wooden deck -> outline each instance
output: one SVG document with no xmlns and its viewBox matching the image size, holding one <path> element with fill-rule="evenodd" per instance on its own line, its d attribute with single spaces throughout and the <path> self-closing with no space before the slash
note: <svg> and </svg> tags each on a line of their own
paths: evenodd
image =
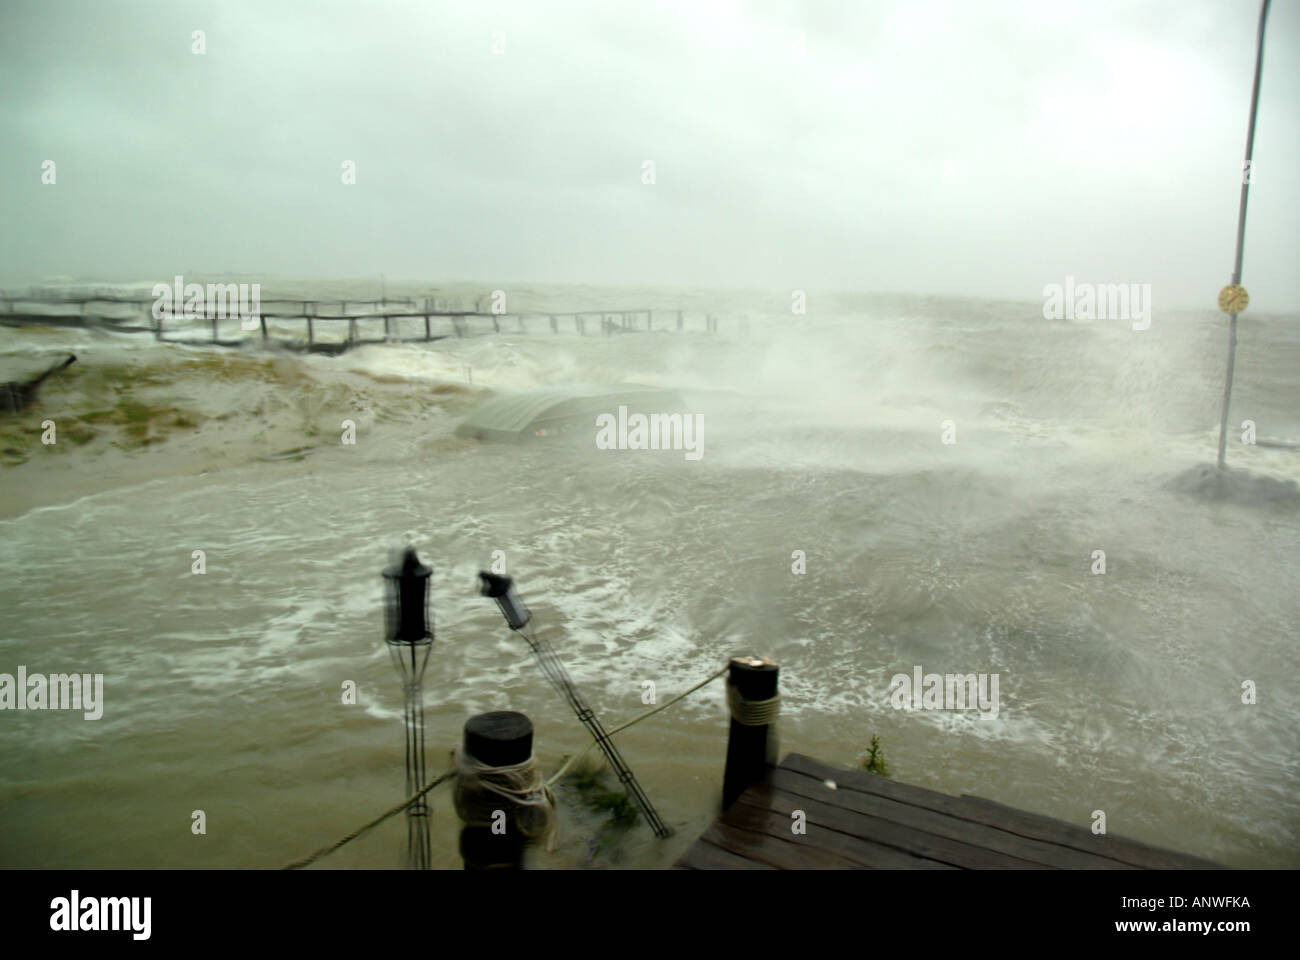
<svg viewBox="0 0 1300 960">
<path fill-rule="evenodd" d="M 674 865 L 686 869 L 1223 869 L 1220 864 L 1113 836 L 1095 836 L 1089 829 L 972 796 L 955 797 L 863 772 L 837 769 L 801 754 L 791 754 L 743 794 Z M 792 831 L 794 809 L 806 813 L 806 835 L 795 835 Z"/>
</svg>

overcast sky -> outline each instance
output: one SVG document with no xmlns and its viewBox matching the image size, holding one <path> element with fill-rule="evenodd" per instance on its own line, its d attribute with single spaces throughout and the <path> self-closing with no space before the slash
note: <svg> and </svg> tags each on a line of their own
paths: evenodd
<svg viewBox="0 0 1300 960">
<path fill-rule="evenodd" d="M 0 211 L 3 215 L 0 280 L 14 283 L 56 274 L 139 281 L 220 272 L 428 279 L 898 290 L 1039 300 L 1048 282 L 1152 283 L 1155 305 L 1212 307 L 1231 270 L 1258 12 L 1257 0 L 874 2 L 870 0 L 715 0 L 348 3 L 277 0 L 194 2 L 0 0 Z M 1258 309 L 1296 311 L 1300 291 L 1300 0 L 1274 0 L 1267 36 L 1243 279 Z M 55 185 L 41 184 L 44 161 L 55 160 Z M 343 161 L 355 162 L 356 184 L 343 184 Z M 205 31 L 205 54 L 193 54 L 193 31 Z M 650 160 L 656 183 L 642 183 Z"/>
</svg>

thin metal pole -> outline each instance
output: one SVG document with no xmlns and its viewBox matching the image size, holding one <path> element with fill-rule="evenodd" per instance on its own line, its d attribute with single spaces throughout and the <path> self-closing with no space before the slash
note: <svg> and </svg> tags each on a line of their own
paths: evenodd
<svg viewBox="0 0 1300 960">
<path fill-rule="evenodd" d="M 578 718 L 587 728 L 627 791 L 636 803 L 655 835 L 661 838 L 671 835 L 672 831 L 661 819 L 593 711 L 581 700 L 556 652 L 545 640 L 539 640 L 536 634 L 520 631 L 534 652 L 545 674 L 552 684 L 566 699 Z"/>
<path fill-rule="evenodd" d="M 407 796 L 413 795 L 425 786 L 427 775 L 425 759 L 426 750 L 422 690 L 422 677 L 427 665 L 431 644 L 410 644 L 410 669 L 408 673 L 404 655 L 399 648 L 405 644 L 390 644 L 390 654 L 402 677 L 405 697 L 404 723 L 405 729 L 406 773 Z M 408 832 L 407 865 L 410 869 L 429 870 L 431 855 L 427 801 L 422 798 L 406 808 L 406 816 Z"/>
<path fill-rule="evenodd" d="M 1262 0 L 1257 37 L 1257 52 L 1241 187 L 1234 267 L 1230 284 L 1235 285 L 1240 283 L 1242 271 L 1247 204 L 1250 182 L 1253 178 L 1253 170 L 1248 176 L 1247 171 L 1252 160 L 1259 94 L 1261 82 L 1263 47 L 1266 21 L 1271 0 Z M 1227 425 L 1231 392 L 1233 381 L 1237 335 L 1237 313 L 1230 314 L 1228 359 L 1218 445 L 1217 467 L 1224 470 Z"/>
</svg>

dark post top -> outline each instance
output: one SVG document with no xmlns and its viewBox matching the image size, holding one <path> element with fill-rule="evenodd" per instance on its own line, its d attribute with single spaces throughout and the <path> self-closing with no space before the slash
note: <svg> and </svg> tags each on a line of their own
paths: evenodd
<svg viewBox="0 0 1300 960">
<path fill-rule="evenodd" d="M 476 715 L 467 721 L 464 728 L 464 745 L 466 752 L 483 764 L 492 767 L 498 767 L 518 764 L 526 761 L 532 754 L 533 724 L 525 714 L 511 711 L 497 711 Z"/>
<path fill-rule="evenodd" d="M 775 761 L 777 731 L 774 724 L 750 725 L 742 723 L 733 716 L 730 720 L 723 784 L 723 809 L 729 808 L 745 790 L 763 776 L 768 766 Z M 729 681 L 745 701 L 769 701 L 777 695 L 779 666 L 768 657 L 741 656 L 732 658 L 729 665 Z"/>
<path fill-rule="evenodd" d="M 772 699 L 777 694 L 779 666 L 768 657 L 741 656 L 731 658 L 728 681 L 737 686 L 739 692 L 746 700 L 759 701 Z"/>
</svg>

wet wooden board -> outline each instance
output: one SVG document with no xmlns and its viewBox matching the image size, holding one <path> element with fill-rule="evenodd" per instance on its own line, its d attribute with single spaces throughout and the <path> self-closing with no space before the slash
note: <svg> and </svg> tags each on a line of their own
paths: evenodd
<svg viewBox="0 0 1300 960">
<path fill-rule="evenodd" d="M 688 869 L 1223 869 L 1211 861 L 1113 836 L 1096 836 L 1087 828 L 971 796 L 955 797 L 860 771 L 836 769 L 807 756 L 792 753 L 745 792 L 674 865 Z M 806 831 L 797 835 L 791 828 L 800 810 Z"/>
</svg>

